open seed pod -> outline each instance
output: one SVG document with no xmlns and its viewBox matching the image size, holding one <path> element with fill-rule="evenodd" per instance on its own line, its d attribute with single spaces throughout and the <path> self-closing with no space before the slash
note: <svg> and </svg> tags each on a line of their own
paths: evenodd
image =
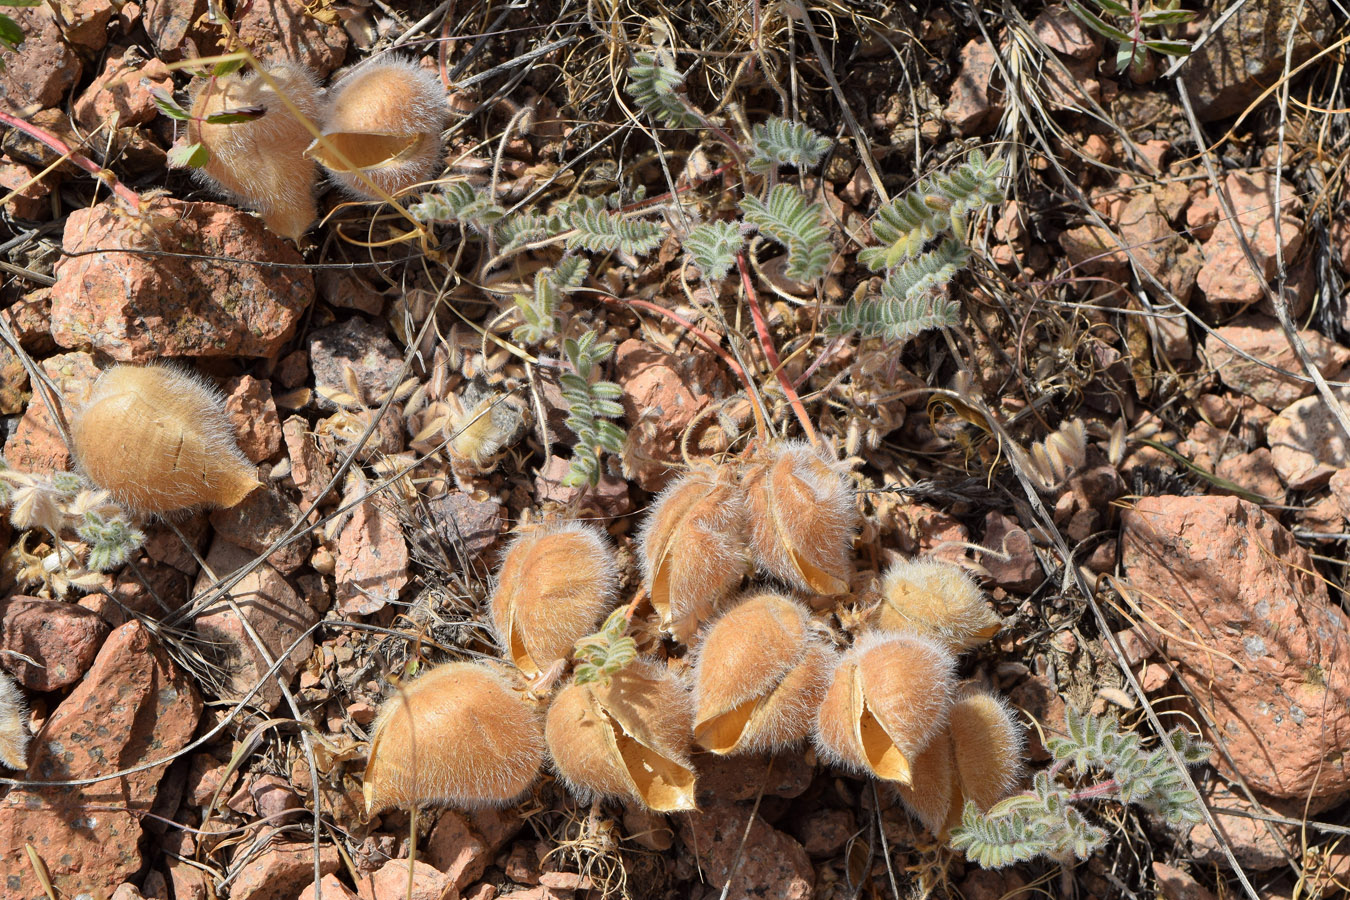
<svg viewBox="0 0 1350 900">
<path fill-rule="evenodd" d="M 393 195 L 435 175 L 441 166 L 442 148 L 441 132 L 451 114 L 444 89 L 435 73 L 403 58 L 386 56 L 360 64 L 341 75 L 330 90 L 323 131 L 328 147 L 315 140 L 306 152 L 329 171 L 334 179 L 353 194 L 370 199 L 380 199 L 359 176 L 358 172 Z M 328 148 L 335 148 L 345 159 L 346 163 Z"/>
<path fill-rule="evenodd" d="M 219 393 L 200 379 L 184 371 L 168 367 L 119 365 L 105 371 L 94 385 L 87 404 L 74 416 L 70 430 L 77 463 L 90 479 L 133 512 L 160 514 L 195 506 L 234 506 L 259 485 L 255 468 L 238 448 Z"/>
<path fill-rule="evenodd" d="M 539 712 L 516 691 L 502 666 L 481 663 L 455 662 L 431 668 L 385 701 L 375 722 L 364 780 L 364 797 L 368 815 L 394 806 L 408 807 L 421 803 L 446 803 L 468 807 L 505 804 L 529 788 L 542 766 L 544 746 Z"/>
<path fill-rule="evenodd" d="M 744 484 L 750 516 L 750 544 L 754 560 L 761 569 L 791 585 L 825 595 L 847 593 L 852 572 L 852 541 L 859 522 L 853 489 L 845 472 L 827 452 L 803 442 L 786 442 L 773 447 L 768 460 L 752 468 Z"/>
<path fill-rule="evenodd" d="M 749 567 L 746 540 L 746 511 L 742 494 L 726 470 L 698 469 L 674 481 L 657 498 L 639 533 L 640 557 L 651 602 L 660 618 L 660 626 L 682 642 L 687 641 L 721 601 L 737 588 Z"/>
<path fill-rule="evenodd" d="M 955 659 L 940 643 L 914 633 L 868 633 L 840 659 L 817 715 L 815 740 L 824 757 L 833 763 L 889 781 L 912 784 L 914 760 L 945 728 L 953 694 Z"/>
<path fill-rule="evenodd" d="M 886 630 L 909 630 L 929 635 L 942 642 L 955 654 L 980 645 L 995 635 L 1003 625 L 1001 619 L 984 600 L 980 588 L 964 570 L 945 561 L 913 559 L 897 562 L 886 573 L 882 582 L 883 600 L 874 613 L 873 623 L 878 628 Z"/>
<path fill-rule="evenodd" d="M 831 652 L 812 631 L 807 609 L 787 597 L 767 592 L 747 598 L 729 610 L 712 625 L 700 643 L 695 670 L 695 704 L 694 739 L 702 746 L 718 754 L 777 750 L 796 742 L 811 734 L 814 716 L 825 690 Z"/>
<path fill-rule="evenodd" d="M 575 522 L 562 522 L 519 534 L 507 551 L 490 604 L 492 623 L 499 643 L 509 658 L 528 677 L 535 677 L 557 661 L 570 657 L 575 642 L 591 633 L 613 603 L 619 574 L 608 541 L 597 528 Z"/>
<path fill-rule="evenodd" d="M 318 215 L 313 193 L 317 174 L 315 164 L 303 154 L 313 137 L 309 130 L 278 97 L 281 92 L 312 122 L 318 124 L 321 114 L 321 91 L 312 73 L 299 65 L 283 64 L 266 69 L 278 90 L 274 90 L 259 73 L 235 74 L 200 81 L 192 103 L 192 118 L 188 122 L 188 142 L 202 144 L 211 156 L 204 167 L 195 171 L 242 204 L 258 211 L 269 230 L 298 241 Z M 204 119 L 233 111 L 260 111 L 262 115 L 252 120 L 225 124 L 210 124 Z"/>
<path fill-rule="evenodd" d="M 695 809 L 695 774 L 688 759 L 693 710 L 685 688 L 662 666 L 647 660 L 637 660 L 613 675 L 610 682 L 570 683 L 556 695 L 547 714 L 545 736 L 555 769 L 566 786 L 582 802 L 600 798 L 621 798 L 661 812 Z"/>
</svg>

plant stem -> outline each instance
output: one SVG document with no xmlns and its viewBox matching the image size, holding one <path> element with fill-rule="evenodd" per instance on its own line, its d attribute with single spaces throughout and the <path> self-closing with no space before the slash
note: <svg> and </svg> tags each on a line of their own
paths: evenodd
<svg viewBox="0 0 1350 900">
<path fill-rule="evenodd" d="M 1075 802 L 1105 796 L 1116 791 L 1119 786 L 1116 780 L 1113 778 L 1092 786 L 1073 793 L 1069 797 L 1070 801 Z"/>
<path fill-rule="evenodd" d="M 799 397 L 791 382 L 783 370 L 756 295 L 743 250 L 737 254 L 737 262 L 748 303 L 760 343 L 766 358 L 788 401 L 808 438 L 813 445 L 819 446 L 819 439 Z"/>
<path fill-rule="evenodd" d="M 135 210 L 140 211 L 142 201 L 140 195 L 123 185 L 111 171 L 102 167 L 72 148 L 51 132 L 17 117 L 6 111 L 0 110 L 0 122 L 19 130 L 42 143 L 80 167 L 84 169 L 109 186 L 115 194 L 131 205 Z"/>
</svg>

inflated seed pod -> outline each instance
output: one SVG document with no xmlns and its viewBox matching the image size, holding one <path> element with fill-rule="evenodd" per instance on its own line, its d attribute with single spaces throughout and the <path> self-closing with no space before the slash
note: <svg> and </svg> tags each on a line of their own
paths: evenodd
<svg viewBox="0 0 1350 900">
<path fill-rule="evenodd" d="M 467 807 L 500 805 L 515 799 L 531 785 L 543 764 L 544 744 L 539 711 L 519 694 L 503 667 L 485 663 L 455 662 L 431 668 L 385 701 L 375 722 L 364 780 L 364 797 L 368 815 L 393 806 L 408 807 L 421 803 L 446 803 Z"/>
<path fill-rule="evenodd" d="M 809 736 L 824 691 L 832 653 L 811 629 L 808 613 L 799 603 L 781 595 L 766 593 L 748 597 L 727 611 L 711 626 L 699 645 L 695 670 L 695 741 L 717 754 L 769 751 L 783 748 Z"/>
<path fill-rule="evenodd" d="M 324 138 L 355 168 L 351 168 L 317 140 L 306 151 L 329 171 L 334 179 L 353 194 L 369 199 L 380 199 L 356 173 L 360 173 L 392 195 L 434 176 L 441 166 L 442 151 L 441 133 L 451 115 L 444 88 L 435 72 L 420 67 L 408 59 L 386 56 L 360 64 L 340 75 L 331 88 L 323 128 Z"/>
<path fill-rule="evenodd" d="M 283 93 L 316 127 L 322 113 L 321 91 L 313 74 L 299 65 L 283 64 L 266 69 L 278 90 L 274 90 L 258 73 L 237 73 L 201 81 L 193 99 L 192 116 L 188 123 L 188 141 L 202 144 L 211 155 L 207 164 L 195 171 L 240 203 L 258 211 L 270 230 L 297 241 L 318 216 L 314 196 L 317 173 L 315 163 L 303 154 L 313 135 L 279 98 Z M 209 124 L 204 119 L 230 110 L 262 110 L 262 115 L 254 120 L 227 124 Z"/>
<path fill-rule="evenodd" d="M 23 695 L 14 679 L 6 673 L 0 672 L 0 764 L 8 768 L 20 770 L 27 768 L 27 748 L 30 736 L 25 717 L 25 705 Z"/>
<path fill-rule="evenodd" d="M 972 802 L 983 812 L 1012 792 L 1021 776 L 1024 750 L 1021 730 L 1006 702 L 994 695 L 983 691 L 968 689 L 953 703 L 948 723 L 959 793 L 952 811 L 952 824 L 959 820 L 966 800 Z"/>
<path fill-rule="evenodd" d="M 639 533 L 639 555 L 650 600 L 660 619 L 661 626 L 679 641 L 687 641 L 725 598 L 738 587 L 749 567 L 746 537 L 746 511 L 742 493 L 728 470 L 698 469 L 674 481 L 657 498 Z"/>
<path fill-rule="evenodd" d="M 78 467 L 98 486 L 110 492 L 118 502 L 139 513 L 160 514 L 202 505 L 233 507 L 259 485 L 255 468 L 236 446 L 235 434 L 218 391 L 192 374 L 170 367 L 118 365 L 104 372 L 94 385 L 87 404 L 74 416 L 70 430 Z"/>
<path fill-rule="evenodd" d="M 875 612 L 873 622 L 876 627 L 885 630 L 911 630 L 930 635 L 946 644 L 952 652 L 959 653 L 984 643 L 996 634 L 1002 626 L 1002 620 L 984 600 L 980 588 L 966 572 L 953 564 L 936 560 L 911 559 L 898 562 L 889 569 L 882 580 L 883 600 Z"/>
<path fill-rule="evenodd" d="M 945 730 L 913 760 L 911 784 L 896 783 L 895 787 L 901 800 L 910 813 L 937 837 L 944 837 L 954 815 L 959 820 L 960 808 L 950 730 Z"/>
<path fill-rule="evenodd" d="M 912 784 L 913 760 L 944 730 L 953 696 L 955 659 L 939 642 L 916 634 L 868 633 L 839 660 L 817 715 L 815 740 L 823 756 L 833 763 L 889 781 Z"/>
<path fill-rule="evenodd" d="M 687 691 L 664 667 L 648 660 L 637 660 L 613 675 L 610 682 L 570 683 L 555 696 L 546 718 L 545 735 L 554 766 L 563 783 L 581 802 L 606 798 L 626 799 L 662 813 L 695 808 L 695 774 L 689 759 L 692 707 Z"/>
<path fill-rule="evenodd" d="M 505 555 L 490 603 L 491 620 L 500 645 L 511 661 L 529 678 L 546 671 L 555 662 L 571 656 L 575 642 L 593 632 L 596 626 L 613 604 L 619 575 L 608 540 L 598 528 L 577 522 L 561 522 L 518 534 Z"/>
<path fill-rule="evenodd" d="M 847 593 L 852 572 L 852 543 L 859 521 L 852 487 L 845 471 L 824 449 L 818 449 L 805 442 L 784 442 L 771 449 L 768 460 L 754 466 L 746 477 L 745 488 L 750 520 L 750 542 L 753 558 L 759 568 L 793 586 L 825 595 Z"/>
</svg>

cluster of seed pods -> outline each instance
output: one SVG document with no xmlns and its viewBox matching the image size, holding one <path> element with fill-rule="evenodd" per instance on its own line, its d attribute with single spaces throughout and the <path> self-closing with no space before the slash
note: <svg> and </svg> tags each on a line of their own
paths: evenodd
<svg viewBox="0 0 1350 900">
<path fill-rule="evenodd" d="M 258 72 L 232 74 L 204 79 L 194 91 L 187 138 L 206 147 L 210 160 L 197 172 L 214 186 L 243 205 L 258 211 L 271 230 L 298 241 L 318 215 L 314 193 L 320 164 L 335 182 L 357 198 L 380 199 L 371 182 L 390 195 L 405 190 L 435 175 L 441 160 L 441 132 L 451 115 L 444 88 L 434 74 L 401 57 L 378 57 L 342 72 L 326 92 L 311 71 L 294 63 L 275 65 Z M 233 111 L 254 117 L 216 125 L 206 119 Z M 310 126 L 318 128 L 323 140 L 316 138 Z"/>
<path fill-rule="evenodd" d="M 615 800 L 664 812 L 695 808 L 695 749 L 721 755 L 782 751 L 811 739 L 825 761 L 892 784 L 914 815 L 939 836 L 957 821 L 966 800 L 987 808 L 1011 790 L 1020 773 L 1020 732 L 1001 699 L 957 682 L 956 655 L 992 637 L 1002 624 L 970 577 L 953 565 L 923 560 L 899 562 L 884 575 L 879 595 L 853 596 L 853 541 L 860 521 L 848 472 L 825 451 L 801 442 L 781 442 L 750 462 L 697 468 L 674 481 L 656 500 L 636 541 L 652 616 L 667 641 L 657 645 L 679 664 L 641 656 L 603 680 L 580 682 L 574 677 L 553 689 L 577 641 L 592 633 L 615 604 L 619 574 L 605 535 L 576 522 L 547 525 L 519 535 L 506 553 L 489 607 L 504 661 L 452 663 L 433 668 L 393 694 L 375 722 L 365 780 L 368 812 L 426 801 L 474 805 L 509 803 L 530 787 L 547 760 L 563 785 L 580 801 Z M 835 622 L 844 603 L 862 606 L 862 624 L 848 633 Z"/>
</svg>

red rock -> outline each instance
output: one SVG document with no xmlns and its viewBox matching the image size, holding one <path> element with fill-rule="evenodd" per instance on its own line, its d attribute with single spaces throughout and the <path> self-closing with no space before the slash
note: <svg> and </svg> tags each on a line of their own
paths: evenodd
<svg viewBox="0 0 1350 900">
<path fill-rule="evenodd" d="M 634 478 L 642 489 L 652 492 L 660 491 L 681 465 L 680 441 L 689 424 L 711 401 L 706 387 L 718 374 L 706 354 L 689 353 L 679 356 L 666 353 L 646 342 L 630 339 L 620 344 L 615 354 L 615 380 L 624 390 L 622 401 L 631 438 Z"/>
<path fill-rule="evenodd" d="M 802 844 L 808 855 L 818 858 L 829 858 L 838 855 L 853 836 L 858 832 L 853 813 L 848 810 L 823 808 L 815 811 L 793 823 L 793 834 Z"/>
<path fill-rule="evenodd" d="M 25 165 L 6 162 L 0 165 L 0 195 L 10 196 L 3 206 L 13 218 L 31 221 L 43 220 L 51 218 L 50 186 L 43 180 L 33 181 L 39 171 Z"/>
<path fill-rule="evenodd" d="M 29 473 L 42 474 L 68 470 L 72 467 L 70 453 L 40 394 L 34 394 L 17 427 L 5 442 L 4 457 L 9 466 Z M 90 355 L 82 352 L 60 354 L 43 361 L 43 369 L 56 387 L 61 406 L 67 413 L 85 402 L 90 388 L 99 373 Z"/>
<path fill-rule="evenodd" d="M 1041 738 L 1043 732 L 1047 737 L 1066 734 L 1065 715 L 1066 705 L 1059 693 L 1052 687 L 1048 678 L 1042 675 L 1031 675 L 1008 693 L 1008 701 L 1025 715 L 1017 718 L 1025 730 L 1025 744 L 1028 756 L 1032 761 L 1041 762 L 1051 758 Z"/>
<path fill-rule="evenodd" d="M 440 900 L 444 897 L 454 895 L 456 890 L 449 876 L 420 860 L 414 861 L 411 866 L 412 875 L 411 894 L 409 894 L 409 861 L 405 859 L 395 859 L 387 862 L 369 878 L 362 879 L 358 885 L 358 894 L 362 900 Z"/>
<path fill-rule="evenodd" d="M 317 282 L 320 297 L 330 305 L 339 308 L 354 309 L 373 316 L 379 316 L 383 310 L 385 302 L 385 296 L 356 274 L 347 270 L 329 268 L 318 271 Z"/>
<path fill-rule="evenodd" d="M 20 684 L 32 690 L 47 691 L 59 690 L 77 682 L 92 664 L 109 630 L 107 625 L 96 613 L 74 604 L 22 596 L 15 596 L 0 602 L 0 645 L 3 649 L 36 660 L 36 665 L 8 653 L 0 654 L 0 666 L 13 675 Z"/>
<path fill-rule="evenodd" d="M 1027 895 L 1025 878 L 1015 869 L 992 870 L 975 868 L 969 870 L 959 886 L 959 891 L 964 900 L 1009 900 Z"/>
<path fill-rule="evenodd" d="M 64 347 L 92 347 L 118 361 L 144 363 L 165 356 L 272 356 L 290 338 L 303 311 L 314 297 L 313 277 L 296 251 L 283 239 L 269 232 L 255 216 L 221 204 L 184 202 L 161 197 L 147 215 L 158 217 L 155 226 L 142 230 L 143 223 L 119 213 L 111 202 L 75 211 L 68 216 L 63 247 L 70 255 L 96 248 L 144 249 L 189 255 L 156 257 L 130 252 L 108 252 L 71 256 L 58 261 L 52 295 L 52 336 Z M 251 263 L 284 263 L 295 268 L 275 268 Z M 246 262 L 222 262 L 220 258 L 242 259 Z"/>
<path fill-rule="evenodd" d="M 192 686 L 144 626 L 133 621 L 111 632 L 86 676 L 52 714 L 35 743 L 25 778 L 34 781 L 79 780 L 164 761 L 120 778 L 85 786 L 13 791 L 0 801 L 0 872 L 6 873 L 6 897 L 35 897 L 43 894 L 28 862 L 24 844 L 31 844 L 46 862 L 57 890 L 70 897 L 81 891 L 108 892 L 141 868 L 141 818 L 118 807 L 148 811 L 154 804 L 168 761 L 192 738 L 202 706 Z"/>
<path fill-rule="evenodd" d="M 263 489 L 254 491 L 244 500 L 232 507 L 213 511 L 210 515 L 211 525 L 219 536 L 255 554 L 264 552 L 300 519 L 301 509 L 280 493 L 275 484 L 267 484 Z M 289 543 L 268 557 L 268 562 L 284 575 L 291 575 L 307 560 L 313 548 L 313 536 L 303 531 Z"/>
<path fill-rule="evenodd" d="M 696 788 L 699 805 L 752 800 L 759 795 L 789 799 L 802 795 L 809 787 L 815 775 L 815 768 L 802 753 L 784 753 L 773 758 L 771 768 L 769 757 L 760 755 L 719 756 L 704 752 L 695 761 L 695 768 L 698 773 Z"/>
<path fill-rule="evenodd" d="M 198 26 L 206 10 L 206 0 L 145 0 L 142 17 L 142 23 L 156 50 L 159 58 L 172 63 L 186 56 L 205 55 L 197 53 L 197 44 L 203 36 Z"/>
<path fill-rule="evenodd" d="M 1161 862 L 1155 861 L 1152 867 L 1160 895 L 1166 900 L 1216 900 L 1215 895 L 1201 885 L 1190 875 L 1179 869 Z"/>
<path fill-rule="evenodd" d="M 1269 366 L 1297 373 L 1302 379 L 1304 370 L 1276 319 L 1256 314 L 1246 316 L 1214 329 L 1206 338 L 1205 347 L 1209 362 L 1225 385 L 1267 406 L 1283 408 L 1314 392 L 1315 386 L 1309 381 L 1286 377 L 1272 370 Z M 1310 329 L 1304 329 L 1297 333 L 1322 376 L 1330 378 L 1350 361 L 1350 350 Z M 1241 351 L 1265 364 L 1259 364 L 1237 354 Z"/>
<path fill-rule="evenodd" d="M 428 863 L 444 873 L 457 892 L 462 891 L 472 882 L 480 878 L 491 859 L 488 847 L 460 814 L 452 810 L 446 810 L 441 815 L 427 840 L 425 856 Z"/>
<path fill-rule="evenodd" d="M 296 62 L 312 70 L 322 79 L 343 63 L 349 40 L 342 26 L 324 24 L 300 6 L 281 0 L 256 0 L 238 20 L 237 27 L 240 39 L 249 46 L 267 63 Z"/>
<path fill-rule="evenodd" d="M 452 490 L 444 496 L 428 502 L 432 520 L 442 542 L 456 554 L 462 554 L 465 559 L 470 560 L 480 557 L 496 546 L 504 524 L 501 503 L 492 496 L 478 499 L 458 490 Z"/>
<path fill-rule="evenodd" d="M 242 866 L 231 888 L 230 900 L 291 900 L 306 886 L 312 885 L 314 874 L 314 848 L 310 842 L 298 843 L 272 843 Z M 322 844 L 318 853 L 320 877 L 338 872 L 340 860 L 337 848 L 331 844 Z"/>
<path fill-rule="evenodd" d="M 1350 793 L 1350 774 L 1338 751 L 1350 738 L 1350 708 L 1329 698 L 1345 696 L 1350 687 L 1347 629 L 1350 619 L 1328 600 L 1326 585 L 1314 575 L 1312 559 L 1286 529 L 1256 506 L 1237 498 L 1160 496 L 1140 499 L 1123 515 L 1121 541 L 1124 576 L 1149 623 L 1184 623 L 1185 640 L 1149 634 L 1188 679 L 1196 701 L 1202 705 L 1218 730 L 1211 738 L 1222 742 L 1240 774 L 1252 788 L 1275 797 L 1340 798 Z"/>
<path fill-rule="evenodd" d="M 312 505 L 327 487 L 334 471 L 320 451 L 308 422 L 300 416 L 290 416 L 282 425 L 283 435 L 291 465 L 291 478 L 300 490 L 306 507 Z"/>
<path fill-rule="evenodd" d="M 1229 480 L 1277 505 L 1283 504 L 1286 499 L 1285 491 L 1273 462 L 1270 450 L 1266 448 L 1259 448 L 1253 451 L 1228 458 L 1218 463 L 1214 473 L 1220 477 Z"/>
<path fill-rule="evenodd" d="M 0 312 L 0 317 L 7 322 L 22 346 L 35 356 L 47 356 L 56 351 L 55 343 L 50 339 L 50 288 L 43 287 L 25 293 L 10 306 Z"/>
<path fill-rule="evenodd" d="M 1118 281 L 1123 278 L 1128 266 L 1128 258 L 1115 238 L 1106 230 L 1094 223 L 1064 230 L 1057 238 L 1060 246 L 1071 263 L 1075 274 L 1088 275 L 1100 275 L 1109 279 Z"/>
<path fill-rule="evenodd" d="M 9 349 L 8 345 L 2 345 L 0 349 L 0 415 L 15 415 L 22 411 L 28 399 L 29 377 L 22 361 L 18 355 Z"/>
<path fill-rule="evenodd" d="M 687 849 L 698 848 L 701 872 L 705 880 L 715 888 L 724 889 L 730 881 L 729 896 L 740 897 L 752 896 L 766 900 L 806 900 L 813 895 L 815 873 L 808 856 L 801 844 L 770 826 L 760 816 L 755 815 L 746 840 L 746 827 L 751 815 L 750 808 L 720 801 L 698 812 L 677 815 L 676 827 Z"/>
<path fill-rule="evenodd" d="M 193 865 L 184 862 L 170 861 L 167 865 L 168 880 L 171 887 L 173 900 L 207 900 L 212 896 L 208 877 L 205 872 Z"/>
<path fill-rule="evenodd" d="M 1102 53 L 1102 40 L 1084 24 L 1082 20 L 1065 6 L 1055 5 L 1043 10 L 1032 22 L 1032 31 L 1051 50 L 1072 58 L 1082 60 L 1096 60 Z"/>
<path fill-rule="evenodd" d="M 958 54 L 959 72 L 952 87 L 950 100 L 943 112 L 943 117 L 965 137 L 986 133 L 995 123 L 1002 110 L 1001 104 L 991 97 L 991 87 L 997 75 L 997 50 L 984 39 L 975 39 L 966 44 Z"/>
<path fill-rule="evenodd" d="M 118 127 L 132 126 L 147 123 L 155 117 L 157 109 L 150 90 L 156 88 L 172 92 L 173 84 L 171 72 L 163 62 L 155 59 L 145 60 L 139 50 L 133 48 L 107 56 L 103 71 L 75 102 L 74 118 L 85 129 L 92 130 L 111 122 L 115 114 Z"/>
<path fill-rule="evenodd" d="M 401 526 L 387 499 L 377 497 L 364 501 L 355 507 L 350 518 L 337 537 L 335 580 L 335 601 L 345 615 L 368 615 L 397 600 L 400 592 L 409 580 L 409 556 Z"/>
<path fill-rule="evenodd" d="M 311 883 L 300 892 L 299 900 L 358 900 L 358 896 L 339 880 L 335 874 L 327 874 L 322 877 L 317 890 L 315 884 Z M 320 899 L 320 888 L 322 896 Z"/>
<path fill-rule="evenodd" d="M 270 825 L 274 826 L 297 819 L 304 811 L 304 807 L 300 799 L 287 781 L 275 775 L 263 775 L 254 780 L 249 788 L 257 814 Z"/>
<path fill-rule="evenodd" d="M 602 472 L 598 484 L 573 487 L 562 485 L 572 464 L 569 459 L 554 454 L 537 474 L 535 480 L 535 496 L 538 504 L 555 504 L 562 507 L 569 507 L 581 498 L 582 510 L 587 513 L 606 520 L 626 514 L 632 510 L 627 480 Z M 605 466 L 605 457 L 600 463 Z"/>
<path fill-rule="evenodd" d="M 1005 559 L 991 554 L 981 553 L 978 560 L 991 577 L 996 585 L 1010 591 L 1024 592 L 1033 589 L 1045 579 L 1028 534 L 1015 520 L 996 511 L 990 511 L 986 516 L 982 545 L 1009 557 Z"/>
<path fill-rule="evenodd" d="M 489 856 L 494 856 L 523 829 L 525 820 L 518 807 L 501 808 L 487 807 L 481 809 L 464 811 L 464 816 L 475 833 L 485 842 Z"/>
<path fill-rule="evenodd" d="M 1279 801 L 1257 795 L 1263 808 L 1259 810 L 1244 796 L 1230 790 L 1218 780 L 1201 789 L 1210 808 L 1234 809 L 1254 816 L 1214 813 L 1222 835 L 1218 837 L 1206 822 L 1192 827 L 1189 835 L 1193 861 L 1209 869 L 1229 866 L 1223 847 L 1229 847 L 1240 865 L 1248 872 L 1261 872 L 1286 866 L 1291 851 L 1297 856 L 1297 832 L 1293 826 L 1277 822 L 1268 823 L 1257 817 L 1271 813 L 1298 820 L 1310 814 L 1302 801 Z"/>
<path fill-rule="evenodd" d="M 1286 181 L 1280 185 L 1281 212 L 1277 231 L 1274 202 L 1274 176 L 1265 170 L 1229 172 L 1225 177 L 1225 186 L 1232 199 L 1238 225 L 1246 237 L 1260 268 L 1260 279 L 1256 278 L 1230 223 L 1221 221 L 1204 247 L 1205 261 L 1196 282 L 1211 303 L 1251 304 L 1263 298 L 1262 282 L 1275 276 L 1277 239 L 1283 250 L 1283 259 L 1287 265 L 1301 245 L 1303 237 L 1302 223 L 1297 214 L 1300 204 L 1296 189 Z"/>
<path fill-rule="evenodd" d="M 308 343 L 311 368 L 314 374 L 318 405 L 325 409 L 336 409 L 338 405 L 324 398 L 324 394 L 350 394 L 348 369 L 363 396 L 356 398 L 371 408 L 378 407 L 386 393 L 397 386 L 403 357 L 390 339 L 384 326 L 358 316 L 312 332 Z"/>
<path fill-rule="evenodd" d="M 253 566 L 252 571 L 235 584 L 228 592 L 266 648 L 266 655 L 256 646 L 239 616 L 222 598 L 197 617 L 194 623 L 197 633 L 216 646 L 225 675 L 226 698 L 239 699 L 261 682 L 262 687 L 253 697 L 253 702 L 269 711 L 282 701 L 282 692 L 276 680 L 289 684 L 312 650 L 313 640 L 304 634 L 317 619 L 317 615 L 274 568 L 263 561 L 254 566 L 255 554 L 217 537 L 206 558 L 207 568 L 198 578 L 194 593 L 199 597 L 216 583 L 210 573 L 223 581 L 242 568 Z M 275 675 L 266 675 L 272 663 L 293 646 L 286 661 Z"/>
<path fill-rule="evenodd" d="M 1184 305 L 1189 301 L 1203 263 L 1202 253 L 1172 228 L 1165 208 L 1166 196 L 1160 191 L 1151 191 L 1134 196 L 1125 204 L 1117 220 L 1120 235 L 1131 250 L 1134 260 L 1163 285 Z M 1176 354 L 1168 355 L 1172 359 L 1189 358 L 1189 350 L 1184 357 Z M 1182 332 L 1185 333 L 1185 320 L 1181 319 Z"/>
<path fill-rule="evenodd" d="M 270 382 L 247 375 L 229 379 L 223 386 L 226 396 L 226 411 L 234 428 L 239 449 L 254 463 L 260 463 L 274 456 L 281 449 L 282 431 L 277 409 L 273 400 Z"/>
<path fill-rule="evenodd" d="M 82 72 L 81 59 L 66 42 L 49 9 L 45 7 L 15 10 L 8 14 L 24 33 L 25 38 L 17 53 L 5 52 L 5 67 L 0 72 L 0 93 L 10 111 L 23 119 L 40 110 L 57 106 L 73 85 L 79 82 Z"/>
<path fill-rule="evenodd" d="M 1296 490 L 1312 489 L 1324 485 L 1335 471 L 1350 464 L 1350 442 L 1340 424 L 1319 394 L 1292 403 L 1270 422 L 1266 430 L 1273 464 L 1289 488 Z M 1350 404 L 1350 390 L 1332 388 L 1343 404 Z"/>
<path fill-rule="evenodd" d="M 227 761 L 218 759 L 208 753 L 200 752 L 193 755 L 185 785 L 185 796 L 189 804 L 195 806 L 209 806 L 218 793 L 222 799 L 230 796 L 239 778 L 238 767 L 231 767 Z"/>
</svg>

